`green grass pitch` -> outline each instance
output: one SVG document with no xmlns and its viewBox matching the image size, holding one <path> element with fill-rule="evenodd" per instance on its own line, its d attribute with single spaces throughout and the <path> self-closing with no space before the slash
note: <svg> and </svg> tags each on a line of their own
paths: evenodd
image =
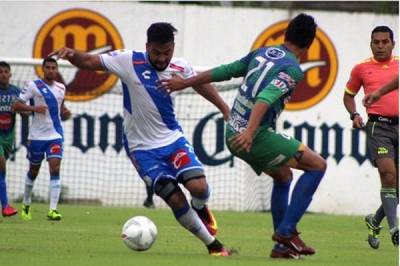
<svg viewBox="0 0 400 266">
<path fill-rule="evenodd" d="M 227 258 L 209 256 L 202 243 L 179 226 L 168 209 L 115 208 L 95 206 L 71 205 L 60 205 L 60 210 L 64 217 L 61 222 L 46 221 L 47 205 L 41 204 L 33 204 L 33 219 L 29 221 L 22 221 L 19 216 L 8 218 L 0 218 L 0 265 L 9 266 L 25 265 L 30 266 L 64 265 L 83 266 L 112 266 L 137 265 L 141 266 L 158 265 L 185 266 L 196 265 L 200 266 L 261 265 L 289 265 L 304 266 L 309 265 L 328 266 L 332 265 L 343 266 L 393 266 L 398 265 L 398 250 L 391 243 L 385 219 L 384 228 L 381 233 L 381 245 L 379 250 L 370 249 L 366 240 L 367 232 L 362 216 L 339 216 L 312 214 L 305 215 L 298 229 L 303 232 L 302 236 L 306 243 L 316 248 L 317 254 L 299 261 L 270 259 L 269 254 L 273 244 L 271 239 L 272 231 L 271 213 L 265 213 L 217 211 L 215 215 L 219 224 L 218 238 L 229 247 L 237 248 L 239 253 Z M 123 243 L 120 237 L 122 225 L 129 218 L 137 215 L 146 215 L 154 221 L 158 229 L 158 237 L 152 248 L 145 252 L 130 251 Z"/>
</svg>

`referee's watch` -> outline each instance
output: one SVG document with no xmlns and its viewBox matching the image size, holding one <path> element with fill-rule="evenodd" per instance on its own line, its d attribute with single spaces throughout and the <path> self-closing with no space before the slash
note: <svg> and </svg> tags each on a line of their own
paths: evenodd
<svg viewBox="0 0 400 266">
<path fill-rule="evenodd" d="M 355 117 L 361 115 L 357 112 L 352 112 L 350 115 L 350 120 L 352 120 L 353 121 Z"/>
</svg>

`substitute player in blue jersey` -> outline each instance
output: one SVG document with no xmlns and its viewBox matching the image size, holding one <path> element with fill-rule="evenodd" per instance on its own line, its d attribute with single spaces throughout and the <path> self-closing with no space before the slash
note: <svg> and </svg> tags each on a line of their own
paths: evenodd
<svg viewBox="0 0 400 266">
<path fill-rule="evenodd" d="M 1 60 L 0 65 L 0 200 L 2 208 L 2 213 L 3 217 L 13 216 L 13 215 L 17 214 L 17 210 L 10 205 L 8 201 L 6 179 L 6 162 L 13 149 L 15 142 L 15 125 L 16 115 L 11 106 L 18 96 L 20 92 L 19 88 L 9 83 L 11 75 L 11 66 L 6 62 Z"/>
<path fill-rule="evenodd" d="M 159 85 L 169 91 L 173 91 L 210 82 L 227 80 L 233 77 L 245 77 L 234 103 L 227 126 L 226 133 L 227 138 L 226 143 L 232 154 L 244 160 L 259 174 L 263 172 L 271 176 L 274 180 L 271 203 L 271 209 L 275 232 L 272 238 L 277 242 L 271 253 L 272 258 L 298 258 L 302 255 L 311 255 L 315 253 L 314 249 L 306 245 L 300 238 L 296 227 L 312 200 L 313 195 L 325 173 L 326 163 L 322 157 L 297 140 L 274 131 L 273 127 L 275 122 L 296 86 L 304 78 L 297 58 L 308 49 L 314 40 L 317 27 L 312 17 L 305 14 L 299 14 L 289 24 L 285 34 L 285 40 L 283 45 L 264 47 L 251 52 L 245 57 L 230 64 L 220 66 L 188 79 L 183 79 L 178 77 L 168 80 L 162 80 Z M 290 204 L 288 204 L 289 189 L 292 178 L 291 168 L 299 169 L 305 171 L 294 187 Z"/>
<path fill-rule="evenodd" d="M 18 111 L 33 112 L 32 121 L 30 127 L 28 139 L 29 140 L 27 157 L 30 163 L 29 170 L 25 179 L 25 185 L 23 203 L 21 213 L 22 220 L 31 220 L 32 216 L 31 205 L 31 195 L 35 180 L 38 175 L 42 161 L 46 155 L 49 166 L 50 174 L 50 202 L 49 211 L 47 215 L 48 219 L 58 221 L 63 217 L 57 209 L 59 199 L 61 191 L 60 170 L 61 162 L 63 154 L 63 129 L 61 121 L 69 118 L 71 114 L 64 104 L 65 86 L 61 83 L 55 81 L 58 74 L 58 68 L 57 61 L 51 58 L 47 58 L 43 60 L 42 67 L 44 74 L 44 78 L 29 82 L 23 89 L 17 101 L 13 104 L 14 110 Z M 33 105 L 25 104 L 33 99 Z"/>
<path fill-rule="evenodd" d="M 157 80 L 177 75 L 186 78 L 196 75 L 193 69 L 183 58 L 173 58 L 175 29 L 170 23 L 154 23 L 147 29 L 147 36 L 146 51 L 128 50 L 114 51 L 107 54 L 95 55 L 84 53 L 68 48 L 63 48 L 52 53 L 60 58 L 65 58 L 78 67 L 83 69 L 94 70 L 105 70 L 119 76 L 122 82 L 123 92 L 124 126 L 124 142 L 131 160 L 141 177 L 171 208 L 177 221 L 185 228 L 201 240 L 207 247 L 209 254 L 216 256 L 229 256 L 230 252 L 213 236 L 217 233 L 217 224 L 206 204 L 210 195 L 209 187 L 205 177 L 204 171 L 191 146 L 183 135 L 182 130 L 175 116 L 172 97 L 157 87 Z M 207 84 L 194 88 L 201 94 L 220 109 L 226 119 L 229 113 L 229 108 L 221 98 L 213 87 Z M 180 182 L 191 194 L 191 207 L 178 185 Z"/>
</svg>

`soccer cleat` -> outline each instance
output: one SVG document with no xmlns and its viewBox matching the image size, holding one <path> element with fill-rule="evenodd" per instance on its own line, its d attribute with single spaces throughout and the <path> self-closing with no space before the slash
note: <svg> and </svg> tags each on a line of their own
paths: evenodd
<svg viewBox="0 0 400 266">
<path fill-rule="evenodd" d="M 371 214 L 365 217 L 365 222 L 368 229 L 368 242 L 370 246 L 374 249 L 378 249 L 380 244 L 380 242 L 379 235 L 382 228 L 381 226 L 375 226 L 373 222 L 374 216 L 375 215 Z"/>
<path fill-rule="evenodd" d="M 218 228 L 216 220 L 212 213 L 208 208 L 206 205 L 201 209 L 199 210 L 193 207 L 193 208 L 196 212 L 200 218 L 210 234 L 214 236 L 215 235 L 217 234 Z"/>
<path fill-rule="evenodd" d="M 311 255 L 315 254 L 315 249 L 306 245 L 299 236 L 300 233 L 296 231 L 289 236 L 284 236 L 275 231 L 274 235 L 272 237 L 273 240 L 285 245 L 285 246 L 290 248 L 297 252 L 298 253 L 304 255 Z"/>
<path fill-rule="evenodd" d="M 49 211 L 47 216 L 49 220 L 57 221 L 61 220 L 62 216 L 57 210 L 51 210 Z"/>
<path fill-rule="evenodd" d="M 5 217 L 9 217 L 17 214 L 18 212 L 17 210 L 10 205 L 8 205 L 10 204 L 6 205 L 6 207 L 2 209 L 2 216 Z"/>
<path fill-rule="evenodd" d="M 300 254 L 292 249 L 288 247 L 283 244 L 277 243 L 274 247 L 271 252 L 270 257 L 276 259 L 300 259 L 302 258 Z"/>
<path fill-rule="evenodd" d="M 143 206 L 147 208 L 155 208 L 155 206 L 153 200 L 146 199 L 143 203 Z"/>
<path fill-rule="evenodd" d="M 394 228 L 390 230 L 391 238 L 392 242 L 394 246 L 399 246 L 399 231 L 397 227 Z"/>
<path fill-rule="evenodd" d="M 28 221 L 26 220 L 31 220 L 32 218 L 31 212 L 30 205 L 22 205 L 21 213 L 21 217 L 22 219 Z"/>
<path fill-rule="evenodd" d="M 225 248 L 221 242 L 219 240 L 215 239 L 211 244 L 207 245 L 207 247 L 208 251 L 211 256 L 219 256 L 224 257 L 231 256 L 233 252 Z"/>
</svg>

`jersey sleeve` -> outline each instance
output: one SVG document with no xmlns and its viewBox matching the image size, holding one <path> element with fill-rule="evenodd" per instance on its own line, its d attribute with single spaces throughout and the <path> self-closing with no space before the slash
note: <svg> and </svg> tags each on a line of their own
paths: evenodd
<svg viewBox="0 0 400 266">
<path fill-rule="evenodd" d="M 182 74 L 183 78 L 186 79 L 195 76 L 197 74 L 192 65 L 188 63 L 185 59 L 181 58 L 180 59 L 179 64 L 182 65 L 183 69 Z"/>
<path fill-rule="evenodd" d="M 34 97 L 35 86 L 33 82 L 30 82 L 24 86 L 20 93 L 19 92 L 18 100 L 25 102 L 27 102 Z"/>
<path fill-rule="evenodd" d="M 212 69 L 211 71 L 212 81 L 218 82 L 219 81 L 228 80 L 234 77 L 241 77 L 245 76 L 248 68 L 248 66 L 254 54 L 254 50 L 244 57 L 229 64 L 225 64 L 218 67 Z"/>
<path fill-rule="evenodd" d="M 114 74 L 118 76 L 124 76 L 128 68 L 129 70 L 132 59 L 132 51 L 124 50 L 116 50 L 114 51 L 103 54 L 100 55 L 100 59 L 103 67 L 106 71 Z"/>
<path fill-rule="evenodd" d="M 350 78 L 346 84 L 345 92 L 351 95 L 356 95 L 360 89 L 362 85 L 362 81 L 360 73 L 360 65 L 356 65 L 352 70 L 350 76 Z"/>
<path fill-rule="evenodd" d="M 303 79 L 304 75 L 302 71 L 297 68 L 291 67 L 278 73 L 278 75 L 263 89 L 260 92 L 257 96 L 257 101 L 265 102 L 269 105 L 271 105 L 279 99 L 290 91 L 293 91 L 297 84 Z"/>
</svg>

